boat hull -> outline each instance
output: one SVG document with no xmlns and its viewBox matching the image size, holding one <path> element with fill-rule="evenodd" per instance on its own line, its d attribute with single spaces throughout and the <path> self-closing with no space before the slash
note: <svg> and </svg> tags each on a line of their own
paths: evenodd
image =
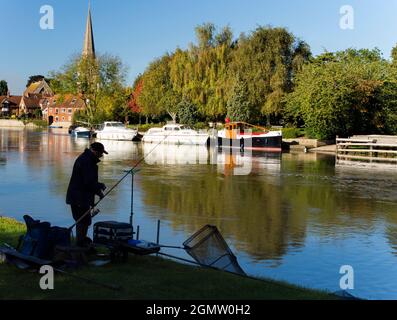
<svg viewBox="0 0 397 320">
<path fill-rule="evenodd" d="M 282 152 L 282 136 L 276 136 L 264 137 L 260 136 L 256 137 L 257 136 L 248 137 L 237 139 L 232 139 L 228 138 L 218 137 L 218 146 L 224 148 L 234 148 L 256 150 L 269 151 L 278 152 Z"/>
<path fill-rule="evenodd" d="M 184 135 L 144 135 L 142 141 L 146 143 L 159 143 L 181 145 L 206 145 L 209 138 L 209 136 L 207 135 L 198 135 L 194 136 Z"/>
<path fill-rule="evenodd" d="M 116 133 L 108 132 L 103 132 L 97 131 L 96 134 L 96 138 L 102 140 L 108 140 L 127 141 L 133 141 L 137 135 L 137 133 L 135 132 L 128 133 L 114 132 Z"/>
<path fill-rule="evenodd" d="M 91 138 L 92 136 L 92 132 L 90 131 L 86 131 L 78 132 L 72 131 L 71 135 L 75 137 L 86 138 Z"/>
</svg>

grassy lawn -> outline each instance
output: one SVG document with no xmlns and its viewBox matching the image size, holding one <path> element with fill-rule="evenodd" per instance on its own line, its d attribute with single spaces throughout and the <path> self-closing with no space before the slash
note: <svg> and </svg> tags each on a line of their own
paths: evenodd
<svg viewBox="0 0 397 320">
<path fill-rule="evenodd" d="M 67 275 L 55 274 L 54 290 L 41 290 L 39 286 L 40 273 L 25 271 L 4 263 L 0 265 L 0 299 L 157 299 L 295 299 L 335 299 L 335 297 L 326 292 L 316 291 L 298 287 L 283 283 L 261 279 L 257 280 L 249 279 L 218 271 L 199 268 L 181 264 L 155 256 L 140 256 L 130 255 L 127 263 L 115 263 L 100 267 L 85 267 L 73 272 L 76 275 L 86 277 L 103 283 L 121 286 L 121 290 L 116 291 L 82 281 Z M 12 219 L 0 217 L 0 244 L 5 242 L 16 246 L 18 236 L 24 232 L 25 226 Z"/>
</svg>

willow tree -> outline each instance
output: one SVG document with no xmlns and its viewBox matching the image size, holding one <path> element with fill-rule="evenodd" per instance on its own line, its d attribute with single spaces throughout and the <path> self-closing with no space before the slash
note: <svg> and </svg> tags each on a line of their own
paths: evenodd
<svg viewBox="0 0 397 320">
<path fill-rule="evenodd" d="M 126 68 L 118 57 L 107 55 L 102 55 L 96 58 L 88 56 L 80 56 L 72 57 L 69 62 L 62 67 L 61 71 L 51 73 L 51 86 L 56 94 L 73 94 L 82 98 L 86 107 L 81 117 L 91 123 L 99 122 L 105 120 L 112 120 L 115 116 L 115 109 L 120 107 L 120 104 L 127 106 L 125 86 Z"/>
<path fill-rule="evenodd" d="M 191 44 L 188 50 L 177 49 L 170 64 L 170 74 L 174 89 L 182 96 L 186 98 L 196 105 L 201 115 L 210 118 L 218 118 L 222 116 L 226 113 L 227 98 L 226 91 L 227 70 L 230 59 L 232 40 L 232 33 L 229 27 L 225 27 L 218 34 L 214 25 L 209 23 L 196 27 L 196 32 L 197 44 Z"/>
<path fill-rule="evenodd" d="M 142 78 L 143 86 L 137 101 L 142 108 L 142 113 L 147 116 L 160 115 L 165 113 L 169 114 L 174 122 L 176 122 L 177 111 L 177 106 L 181 99 L 180 95 L 174 90 L 170 77 L 170 67 L 169 65 L 172 58 L 168 54 L 150 64 L 147 70 L 143 73 Z"/>
<path fill-rule="evenodd" d="M 249 35 L 242 34 L 238 40 L 236 50 L 233 51 L 233 59 L 230 65 L 229 74 L 229 78 L 238 75 L 247 86 L 249 102 L 252 107 L 252 115 L 258 117 L 262 114 L 269 117 L 280 117 L 283 113 L 285 97 L 287 93 L 291 92 L 293 87 L 293 76 L 301 67 L 304 62 L 308 60 L 311 54 L 308 45 L 304 42 L 297 39 L 284 28 L 259 27 Z"/>
</svg>

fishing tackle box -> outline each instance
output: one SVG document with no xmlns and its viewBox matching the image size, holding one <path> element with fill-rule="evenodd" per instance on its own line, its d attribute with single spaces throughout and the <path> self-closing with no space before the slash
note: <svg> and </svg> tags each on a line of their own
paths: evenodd
<svg viewBox="0 0 397 320">
<path fill-rule="evenodd" d="M 98 222 L 94 224 L 93 231 L 93 240 L 95 243 L 106 244 L 111 244 L 117 242 L 127 242 L 133 238 L 133 228 L 130 224 L 126 223 L 122 223 L 114 221 L 106 221 L 102 222 Z"/>
</svg>

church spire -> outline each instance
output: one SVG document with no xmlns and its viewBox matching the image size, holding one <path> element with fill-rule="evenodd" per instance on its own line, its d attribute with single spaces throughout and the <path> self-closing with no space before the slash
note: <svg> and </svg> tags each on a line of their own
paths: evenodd
<svg viewBox="0 0 397 320">
<path fill-rule="evenodd" d="M 88 13 L 86 27 L 85 35 L 84 39 L 83 52 L 82 51 L 83 56 L 90 56 L 94 58 L 95 58 L 95 49 L 93 32 L 91 15 L 90 8 L 90 3 L 89 1 Z"/>
</svg>

